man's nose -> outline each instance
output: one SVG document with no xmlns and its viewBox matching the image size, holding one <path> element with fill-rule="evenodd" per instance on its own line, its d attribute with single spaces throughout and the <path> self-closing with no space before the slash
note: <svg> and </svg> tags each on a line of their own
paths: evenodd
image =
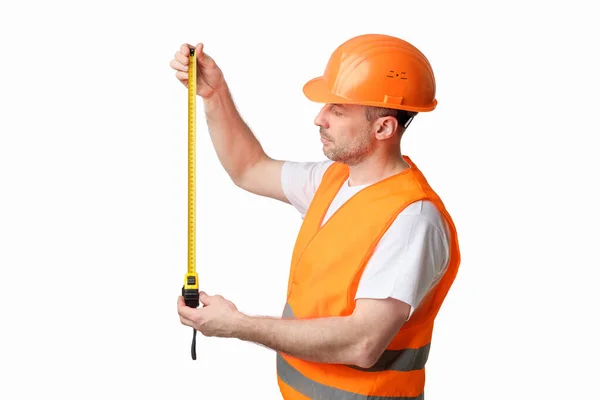
<svg viewBox="0 0 600 400">
<path fill-rule="evenodd" d="M 319 112 L 315 118 L 314 123 L 318 126 L 325 128 L 323 129 L 327 129 L 329 128 L 327 120 L 325 114 L 327 105 L 325 105 Z"/>
</svg>

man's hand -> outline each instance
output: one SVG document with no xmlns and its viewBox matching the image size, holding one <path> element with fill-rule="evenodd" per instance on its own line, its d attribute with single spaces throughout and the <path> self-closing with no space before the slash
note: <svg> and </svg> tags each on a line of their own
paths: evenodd
<svg viewBox="0 0 600 400">
<path fill-rule="evenodd" d="M 198 299 L 205 306 L 197 309 L 188 307 L 185 303 L 183 296 L 179 296 L 177 305 L 181 323 L 194 328 L 205 336 L 228 337 L 232 337 L 236 324 L 238 324 L 242 316 L 233 303 L 220 295 L 210 296 L 200 290 Z"/>
<path fill-rule="evenodd" d="M 197 94 L 203 98 L 208 99 L 214 94 L 216 90 L 224 84 L 223 73 L 214 60 L 214 59 L 204 52 L 204 44 L 198 43 L 195 47 L 196 53 L 197 69 Z M 175 70 L 177 79 L 187 88 L 188 86 L 188 74 L 190 49 L 192 46 L 186 43 L 181 45 L 180 49 L 176 53 L 170 63 L 171 68 Z"/>
</svg>

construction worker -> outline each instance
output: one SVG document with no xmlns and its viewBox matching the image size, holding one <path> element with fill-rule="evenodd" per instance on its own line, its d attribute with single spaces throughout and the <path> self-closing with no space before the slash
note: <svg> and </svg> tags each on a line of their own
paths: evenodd
<svg viewBox="0 0 600 400">
<path fill-rule="evenodd" d="M 324 104 L 315 119 L 326 160 L 318 162 L 296 162 L 277 160 L 267 155 L 236 109 L 222 71 L 200 43 L 195 46 L 197 65 L 197 93 L 203 100 L 209 132 L 220 162 L 236 185 L 250 192 L 289 203 L 297 209 L 303 220 L 293 252 L 286 299 L 280 318 L 247 315 L 239 312 L 234 304 L 221 296 L 200 292 L 201 308 L 186 307 L 183 297 L 178 297 L 178 312 L 182 324 L 192 327 L 206 336 L 228 337 L 257 343 L 276 350 L 277 379 L 282 396 L 287 399 L 424 399 L 425 367 L 431 342 L 434 320 L 457 273 L 460 256 L 455 226 L 443 203 L 414 162 L 401 153 L 400 140 L 416 113 L 432 111 L 436 106 L 434 74 L 427 59 L 416 47 L 401 39 L 385 35 L 369 34 L 351 38 L 336 48 L 326 66 L 323 76 L 307 81 L 303 93 L 312 101 Z M 183 44 L 170 64 L 179 80 L 187 87 L 189 44 Z"/>
</svg>

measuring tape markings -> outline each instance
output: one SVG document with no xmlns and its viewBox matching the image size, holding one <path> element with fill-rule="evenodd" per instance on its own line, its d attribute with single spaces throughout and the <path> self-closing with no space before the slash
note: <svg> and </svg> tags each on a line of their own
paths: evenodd
<svg viewBox="0 0 600 400">
<path fill-rule="evenodd" d="M 195 49 L 190 49 L 188 75 L 188 269 L 184 279 L 184 284 L 182 288 L 182 294 L 185 300 L 186 305 L 193 308 L 199 307 L 198 278 L 196 270 L 195 209 L 196 201 L 195 172 L 196 168 L 195 157 L 196 149 L 195 147 L 196 139 L 196 66 Z M 195 349 L 196 335 L 196 331 L 194 328 L 192 346 L 192 360 L 196 359 Z"/>
</svg>

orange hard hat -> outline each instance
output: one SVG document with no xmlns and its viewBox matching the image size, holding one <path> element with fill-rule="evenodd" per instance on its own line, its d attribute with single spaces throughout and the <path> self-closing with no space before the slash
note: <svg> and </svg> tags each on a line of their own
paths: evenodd
<svg viewBox="0 0 600 400">
<path fill-rule="evenodd" d="M 426 57 L 413 45 L 396 37 L 380 34 L 365 34 L 347 40 L 334 51 L 327 64 L 323 76 L 312 79 L 304 85 L 303 92 L 312 101 L 320 103 L 331 103 L 354 104 L 383 107 L 418 112 L 424 112 L 434 110 L 437 104 L 435 97 L 436 88 L 434 75 L 430 64 Z"/>
</svg>

